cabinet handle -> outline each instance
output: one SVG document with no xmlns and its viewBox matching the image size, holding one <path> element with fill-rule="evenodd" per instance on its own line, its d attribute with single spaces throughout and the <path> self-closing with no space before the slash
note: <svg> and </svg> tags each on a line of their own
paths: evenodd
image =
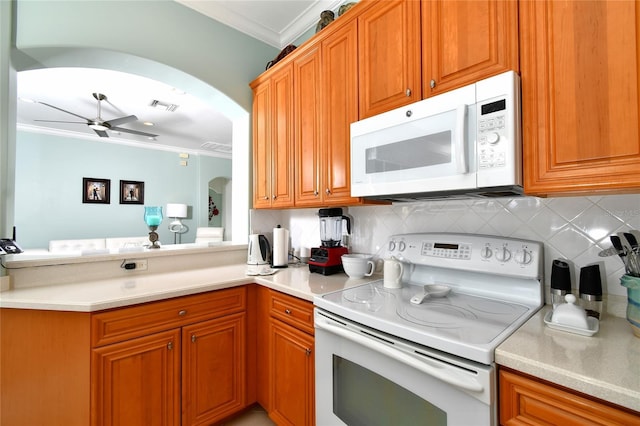
<svg viewBox="0 0 640 426">
<path fill-rule="evenodd" d="M 194 333 L 191 337 L 191 342 L 194 343 L 196 342 L 196 336 Z"/>
<path fill-rule="evenodd" d="M 331 192 L 329 188 L 328 187 L 325 191 L 325 192 L 327 195 L 331 194 Z"/>
<path fill-rule="evenodd" d="M 292 314 L 290 313 L 292 313 L 290 309 L 285 309 L 285 314 L 290 315 Z"/>
<path fill-rule="evenodd" d="M 409 97 L 411 96 L 411 90 L 412 89 L 408 88 L 406 90 L 406 96 Z"/>
<path fill-rule="evenodd" d="M 264 200 L 269 200 L 269 197 L 268 196 L 264 196 Z"/>
<path fill-rule="evenodd" d="M 173 343 L 171 340 L 169 343 L 168 341 L 167 348 L 168 350 L 172 350 L 173 348 Z"/>
<path fill-rule="evenodd" d="M 272 197 L 274 201 L 275 200 L 277 199 L 277 195 L 273 195 Z"/>
<path fill-rule="evenodd" d="M 319 194 L 320 193 L 316 190 L 314 190 L 314 196 L 318 196 Z"/>
<path fill-rule="evenodd" d="M 312 351 L 311 350 L 310 348 L 306 348 L 305 352 L 307 356 L 310 356 Z"/>
<path fill-rule="evenodd" d="M 187 310 L 180 310 L 178 313 L 179 316 L 185 316 L 187 314 Z"/>
<path fill-rule="evenodd" d="M 436 85 L 436 82 L 433 78 L 430 82 L 430 88 L 433 89 L 434 89 Z"/>
</svg>

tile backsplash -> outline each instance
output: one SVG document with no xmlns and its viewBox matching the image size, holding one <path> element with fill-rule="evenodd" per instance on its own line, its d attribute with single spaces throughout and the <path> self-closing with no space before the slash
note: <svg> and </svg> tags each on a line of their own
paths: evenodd
<svg viewBox="0 0 640 426">
<path fill-rule="evenodd" d="M 624 266 L 618 256 L 598 257 L 600 251 L 611 246 L 609 235 L 617 232 L 640 228 L 640 194 L 629 195 L 550 198 L 546 199 L 529 197 L 457 200 L 443 200 L 343 208 L 344 213 L 352 217 L 351 252 L 377 254 L 384 247 L 388 237 L 395 234 L 425 232 L 450 232 L 486 234 L 542 241 L 545 249 L 545 283 L 548 288 L 552 259 L 565 258 L 573 265 L 572 279 L 575 290 L 580 268 L 598 262 L 603 278 L 603 292 L 612 295 L 626 296 L 626 289 L 619 284 L 619 279 L 624 273 Z M 317 209 L 293 209 L 289 210 L 251 210 L 251 233 L 263 233 L 271 240 L 272 228 L 279 224 L 290 230 L 291 248 L 298 249 L 305 247 L 316 247 L 320 244 Z"/>
</svg>

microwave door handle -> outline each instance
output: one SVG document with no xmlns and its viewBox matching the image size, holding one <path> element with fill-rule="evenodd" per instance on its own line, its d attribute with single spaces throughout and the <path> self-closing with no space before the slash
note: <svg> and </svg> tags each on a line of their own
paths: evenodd
<svg viewBox="0 0 640 426">
<path fill-rule="evenodd" d="M 456 137 L 453 142 L 456 155 L 454 159 L 457 173 L 460 174 L 465 174 L 468 172 L 467 157 L 466 129 L 467 119 L 467 105 L 463 104 L 458 107 L 456 111 Z"/>
<path fill-rule="evenodd" d="M 430 365 L 415 358 L 386 344 L 377 341 L 372 338 L 364 336 L 338 326 L 331 324 L 326 320 L 316 316 L 315 321 L 316 328 L 320 328 L 389 357 L 449 384 L 470 391 L 479 392 L 483 391 L 483 386 L 476 380 L 461 373 L 456 367 L 441 363 L 434 359 L 430 361 L 441 365 L 437 367 Z"/>
</svg>

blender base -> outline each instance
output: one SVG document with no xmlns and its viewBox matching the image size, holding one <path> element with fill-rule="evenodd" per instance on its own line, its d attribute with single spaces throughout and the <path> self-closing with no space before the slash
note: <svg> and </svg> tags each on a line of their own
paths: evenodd
<svg viewBox="0 0 640 426">
<path fill-rule="evenodd" d="M 338 265 L 326 266 L 320 266 L 309 263 L 309 269 L 311 273 L 319 273 L 326 276 L 327 275 L 332 275 L 334 274 L 343 272 L 343 269 L 342 264 Z"/>
<path fill-rule="evenodd" d="M 308 262 L 310 272 L 316 272 L 325 275 L 331 275 L 337 273 L 343 272 L 341 256 L 348 253 L 348 249 L 346 247 L 339 246 L 335 247 L 329 247 L 311 248 L 311 255 Z"/>
</svg>

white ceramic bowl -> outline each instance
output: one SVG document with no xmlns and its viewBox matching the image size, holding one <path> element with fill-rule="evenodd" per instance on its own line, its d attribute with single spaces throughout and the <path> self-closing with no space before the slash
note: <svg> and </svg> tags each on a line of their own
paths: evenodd
<svg viewBox="0 0 640 426">
<path fill-rule="evenodd" d="M 366 254 L 346 254 L 341 256 L 342 264 L 345 273 L 351 278 L 362 278 L 366 276 L 371 276 L 375 270 L 375 265 L 372 260 L 372 255 Z"/>
</svg>

